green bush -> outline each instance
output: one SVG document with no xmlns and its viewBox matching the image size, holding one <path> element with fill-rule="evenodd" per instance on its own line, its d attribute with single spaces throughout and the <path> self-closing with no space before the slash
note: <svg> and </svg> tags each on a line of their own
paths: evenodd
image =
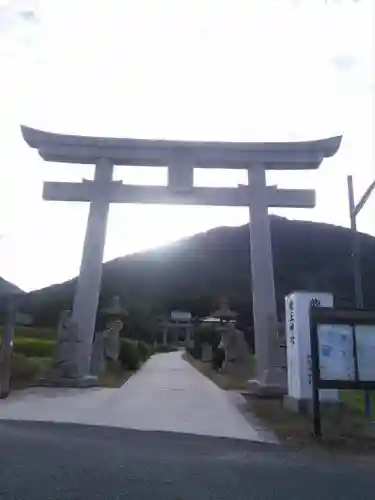
<svg viewBox="0 0 375 500">
<path fill-rule="evenodd" d="M 212 348 L 214 353 L 216 350 L 220 342 L 221 336 L 214 326 L 210 325 L 201 325 L 197 330 L 194 335 L 194 344 L 192 348 L 187 349 L 190 354 L 196 359 L 201 359 L 202 355 L 202 349 L 203 343 L 208 343 Z"/>
<path fill-rule="evenodd" d="M 196 335 L 195 336 L 198 340 L 200 344 L 207 343 L 214 349 L 216 349 L 217 348 L 219 344 L 221 339 L 221 335 L 220 334 L 214 326 L 210 325 L 202 325 L 198 330 Z"/>
<path fill-rule="evenodd" d="M 141 361 L 146 361 L 153 353 L 153 347 L 149 344 L 148 344 L 144 341 L 140 340 L 142 341 L 138 341 L 138 348 Z"/>
<path fill-rule="evenodd" d="M 22 354 L 17 354 L 13 353 L 11 360 L 11 379 L 10 384 L 12 388 L 18 388 L 26 386 L 38 379 L 50 365 L 51 360 L 47 358 L 29 358 Z"/>
<path fill-rule="evenodd" d="M 13 344 L 13 349 L 14 353 L 18 354 L 22 354 L 27 357 L 39 357 L 37 358 L 53 357 L 53 354 L 55 342 L 52 340 L 48 340 L 32 338 L 15 338 Z"/>
<path fill-rule="evenodd" d="M 127 339 L 120 339 L 120 349 L 119 360 L 123 366 L 130 370 L 134 370 L 138 369 L 141 361 L 140 350 L 138 346 L 138 342 L 133 340 Z"/>
</svg>

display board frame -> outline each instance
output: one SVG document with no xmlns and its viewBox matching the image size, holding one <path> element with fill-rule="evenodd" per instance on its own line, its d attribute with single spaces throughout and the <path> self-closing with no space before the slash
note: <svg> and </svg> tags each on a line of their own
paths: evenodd
<svg viewBox="0 0 375 500">
<path fill-rule="evenodd" d="M 356 331 L 356 327 L 366 326 L 370 327 L 374 327 L 374 337 L 375 335 L 375 311 L 359 309 L 338 309 L 326 307 L 320 307 L 312 306 L 310 309 L 310 331 L 312 374 L 313 402 L 314 436 L 321 437 L 321 419 L 320 410 L 319 389 L 341 389 L 364 390 L 375 390 L 375 375 L 373 380 L 361 380 L 360 375 L 360 369 L 358 361 L 358 345 Z M 351 328 L 352 338 L 351 340 L 354 372 L 353 380 L 342 378 L 331 379 L 323 378 L 321 369 L 320 350 L 319 329 L 322 325 L 341 326 L 347 326 Z"/>
</svg>

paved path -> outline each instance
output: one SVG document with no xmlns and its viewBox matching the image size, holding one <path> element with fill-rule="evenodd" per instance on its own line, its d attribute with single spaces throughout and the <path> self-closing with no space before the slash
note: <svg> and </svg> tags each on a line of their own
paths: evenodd
<svg viewBox="0 0 375 500">
<path fill-rule="evenodd" d="M 352 462 L 327 455 L 313 455 L 289 450 L 284 447 L 241 440 L 163 432 L 145 432 L 112 428 L 23 422 L 0 422 L 0 500 L 245 500 L 374 500 L 375 480 L 373 463 L 359 465 L 357 458 Z"/>
<path fill-rule="evenodd" d="M 35 388 L 12 393 L 8 399 L 0 401 L 0 419 L 42 421 L 89 424 L 131 429 L 168 431 L 213 436 L 229 437 L 257 441 L 263 441 L 268 439 L 245 418 L 233 400 L 233 396 L 222 390 L 201 374 L 182 358 L 182 352 L 155 355 L 125 384 L 119 389 L 96 388 L 92 389 L 71 389 Z"/>
</svg>

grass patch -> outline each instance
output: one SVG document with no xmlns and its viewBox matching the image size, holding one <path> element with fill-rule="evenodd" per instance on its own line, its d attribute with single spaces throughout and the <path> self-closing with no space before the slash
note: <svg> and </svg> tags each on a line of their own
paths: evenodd
<svg viewBox="0 0 375 500">
<path fill-rule="evenodd" d="M 317 440 L 312 433 L 312 417 L 308 415 L 295 414 L 284 409 L 282 400 L 252 398 L 245 395 L 248 399 L 251 409 L 262 422 L 276 434 L 280 441 L 290 446 L 300 448 L 311 447 L 333 451 L 341 451 L 375 455 L 375 438 L 365 437 L 364 432 L 366 422 L 361 412 L 345 405 L 341 405 L 338 409 L 322 411 L 322 427 L 323 439 Z"/>
<path fill-rule="evenodd" d="M 99 384 L 104 387 L 115 388 L 119 388 L 138 370 L 130 370 L 126 368 L 120 363 L 111 361 L 113 362 L 107 362 L 107 366 L 105 371 L 99 378 Z"/>
<path fill-rule="evenodd" d="M 343 403 L 352 408 L 364 413 L 364 392 L 356 390 L 341 390 L 340 393 L 340 399 Z M 375 421 L 375 391 L 371 391 L 370 393 L 372 413 L 372 417 Z"/>
<path fill-rule="evenodd" d="M 196 359 L 189 353 L 185 352 L 183 356 L 186 361 L 187 361 L 195 368 L 204 375 L 213 381 L 217 385 L 221 388 L 225 390 L 245 390 L 246 386 L 246 381 L 236 379 L 227 375 L 223 373 L 218 372 L 213 369 L 211 363 L 205 363 L 200 360 Z M 252 357 L 249 356 L 249 377 L 251 376 L 251 372 L 254 366 Z"/>
<path fill-rule="evenodd" d="M 317 440 L 312 434 L 312 416 L 292 413 L 284 409 L 282 399 L 260 399 L 244 395 L 248 402 L 248 411 L 254 414 L 263 425 L 272 431 L 282 443 L 295 449 L 315 448 L 316 450 L 335 451 L 351 454 L 355 453 L 359 456 L 375 456 L 375 439 L 364 436 L 364 429 L 367 423 L 361 409 L 361 393 L 357 394 L 353 391 L 344 391 L 343 398 L 346 404 L 341 405 L 337 410 L 322 410 L 322 422 L 323 440 Z M 224 374 L 216 372 L 209 363 L 205 363 L 192 357 L 189 353 L 185 353 L 184 357 L 190 364 L 224 390 L 231 390 L 242 391 L 245 387 L 245 383 L 234 379 Z M 249 356 L 250 373 L 254 369 L 255 365 L 253 356 Z"/>
</svg>

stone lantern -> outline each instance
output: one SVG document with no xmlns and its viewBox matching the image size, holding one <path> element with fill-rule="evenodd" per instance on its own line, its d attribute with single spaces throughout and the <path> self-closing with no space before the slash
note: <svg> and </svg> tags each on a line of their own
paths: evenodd
<svg viewBox="0 0 375 500">
<path fill-rule="evenodd" d="M 220 303 L 220 307 L 211 315 L 213 318 L 217 318 L 219 319 L 221 324 L 225 324 L 235 320 L 238 316 L 238 313 L 230 309 L 228 300 L 226 299 L 222 299 Z"/>
<path fill-rule="evenodd" d="M 119 319 L 119 320 L 127 316 L 128 314 L 125 308 L 122 306 L 121 301 L 119 296 L 113 296 L 109 302 L 108 306 L 105 307 L 100 310 L 101 315 L 107 319 L 108 320 L 112 320 Z"/>
</svg>

